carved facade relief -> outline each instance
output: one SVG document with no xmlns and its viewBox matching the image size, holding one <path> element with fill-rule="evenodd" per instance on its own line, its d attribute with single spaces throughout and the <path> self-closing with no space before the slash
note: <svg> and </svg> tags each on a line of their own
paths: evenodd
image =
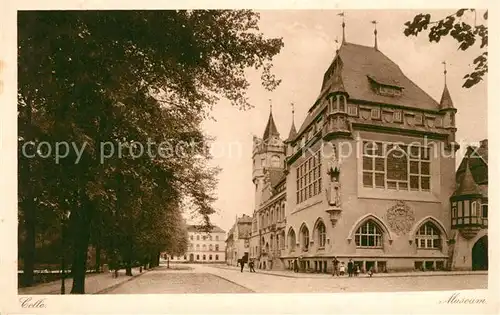
<svg viewBox="0 0 500 315">
<path fill-rule="evenodd" d="M 414 212 L 405 202 L 401 201 L 397 201 L 394 206 L 387 210 L 387 221 L 390 228 L 393 231 L 398 235 L 402 235 L 408 233 L 411 229 L 415 221 Z"/>
</svg>

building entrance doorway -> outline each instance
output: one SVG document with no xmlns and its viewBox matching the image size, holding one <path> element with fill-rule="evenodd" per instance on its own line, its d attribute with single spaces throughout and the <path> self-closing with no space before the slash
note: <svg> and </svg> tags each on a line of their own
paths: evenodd
<svg viewBox="0 0 500 315">
<path fill-rule="evenodd" d="M 189 261 L 192 262 L 194 261 L 194 254 L 190 254 L 189 257 Z"/>
<path fill-rule="evenodd" d="M 486 234 L 485 236 L 481 237 L 474 245 L 472 249 L 472 269 L 475 270 L 488 270 L 488 239 Z"/>
</svg>

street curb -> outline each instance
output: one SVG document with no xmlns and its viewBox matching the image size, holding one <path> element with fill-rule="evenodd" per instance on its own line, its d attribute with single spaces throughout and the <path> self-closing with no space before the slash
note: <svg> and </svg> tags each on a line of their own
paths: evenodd
<svg viewBox="0 0 500 315">
<path fill-rule="evenodd" d="M 128 279 L 122 282 L 118 283 L 115 284 L 111 286 L 98 291 L 91 294 L 106 294 L 106 293 L 115 289 L 126 283 L 135 279 L 154 269 L 155 268 L 150 268 L 150 269 L 143 271 L 144 272 L 132 276 Z"/>
<path fill-rule="evenodd" d="M 371 278 L 394 278 L 399 277 L 403 278 L 404 277 L 424 277 L 447 276 L 461 276 L 484 275 L 488 275 L 488 271 L 478 271 L 476 272 L 450 273 L 423 274 L 409 274 L 399 275 L 395 273 L 386 275 L 375 275 Z M 291 275 L 285 275 L 272 273 L 264 271 L 256 272 L 257 273 L 275 276 L 280 277 L 300 279 L 300 278 L 309 279 L 328 279 L 328 277 L 315 277 L 301 276 L 299 277 Z M 226 270 L 239 271 L 231 268 L 218 267 L 212 266 L 220 269 Z M 365 275 L 363 276 L 359 276 L 356 278 L 370 278 L 369 276 Z M 330 275 L 332 279 L 336 278 Z M 349 278 L 348 276 L 344 278 Z M 355 278 L 357 277 L 352 277 Z"/>
<path fill-rule="evenodd" d="M 255 293 L 257 292 L 249 288 L 235 282 L 229 279 L 228 279 L 216 274 L 210 273 L 212 275 L 229 282 L 245 289 L 251 291 L 247 293 Z M 239 293 L 234 293 L 237 294 Z M 244 294 L 246 293 L 241 293 Z"/>
</svg>

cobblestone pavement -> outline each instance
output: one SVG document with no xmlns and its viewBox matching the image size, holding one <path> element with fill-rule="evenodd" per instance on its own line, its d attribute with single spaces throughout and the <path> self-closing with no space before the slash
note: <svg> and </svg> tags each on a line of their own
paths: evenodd
<svg viewBox="0 0 500 315">
<path fill-rule="evenodd" d="M 177 268 L 173 265 L 169 270 L 165 265 L 157 268 L 138 278 L 123 284 L 116 288 L 105 293 L 108 294 L 147 294 L 200 293 L 251 293 L 251 290 L 220 277 L 203 271 L 205 269 L 193 268 L 187 269 L 181 268 Z"/>
<path fill-rule="evenodd" d="M 487 289 L 487 275 L 481 274 L 465 275 L 429 276 L 382 277 L 372 278 L 364 276 L 353 278 L 344 277 L 340 278 L 335 277 L 307 278 L 302 277 L 296 278 L 259 273 L 249 273 L 247 269 L 242 273 L 238 270 L 232 268 L 228 269 L 215 266 L 193 264 L 188 268 L 178 269 L 173 264 L 169 270 L 163 266 L 107 292 L 109 294 L 136 294 L 149 293 L 156 294 L 179 293 L 315 293 L 342 292 L 380 292 L 413 291 L 428 291 L 478 289 Z"/>
</svg>

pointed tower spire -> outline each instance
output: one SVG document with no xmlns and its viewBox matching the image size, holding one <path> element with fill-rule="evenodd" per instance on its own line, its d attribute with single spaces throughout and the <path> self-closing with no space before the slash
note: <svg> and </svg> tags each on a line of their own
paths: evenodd
<svg viewBox="0 0 500 315">
<path fill-rule="evenodd" d="M 375 50 L 378 50 L 377 35 L 377 22 L 378 21 L 374 20 L 370 22 L 373 24 L 374 24 L 374 36 L 375 42 L 374 46 Z"/>
<path fill-rule="evenodd" d="M 337 15 L 342 17 L 342 44 L 346 43 L 345 42 L 345 37 L 346 39 L 345 32 L 345 13 L 343 12 L 342 12 Z"/>
<path fill-rule="evenodd" d="M 264 130 L 263 141 L 264 141 L 268 140 L 272 135 L 279 137 L 279 132 L 278 132 L 273 118 L 272 111 L 272 104 L 271 99 L 269 99 L 270 103 L 270 112 L 268 120 L 265 131 Z"/>
<path fill-rule="evenodd" d="M 441 62 L 444 66 L 444 88 L 441 99 L 440 104 L 440 109 L 454 109 L 453 101 L 452 101 L 450 93 L 447 87 L 446 74 L 447 76 L 447 69 L 446 67 L 447 65 L 445 61 Z"/>
<path fill-rule="evenodd" d="M 469 156 L 467 156 L 463 159 L 465 159 L 465 170 L 457 189 L 455 191 L 453 195 L 453 197 L 457 196 L 474 195 L 481 195 L 481 191 L 479 187 L 475 181 L 471 172 L 469 164 Z"/>
<path fill-rule="evenodd" d="M 288 136 L 288 140 L 292 140 L 296 135 L 297 133 L 296 128 L 294 122 L 294 104 L 292 101 L 291 105 L 292 109 L 292 123 L 290 131 Z"/>
</svg>

